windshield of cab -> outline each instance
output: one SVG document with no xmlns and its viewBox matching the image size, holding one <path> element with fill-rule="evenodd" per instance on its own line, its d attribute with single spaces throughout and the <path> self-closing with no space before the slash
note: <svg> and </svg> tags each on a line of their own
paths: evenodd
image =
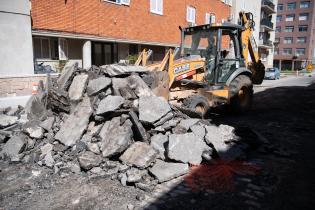
<svg viewBox="0 0 315 210">
<path fill-rule="evenodd" d="M 199 56 L 208 60 L 210 59 L 214 59 L 216 54 L 217 36 L 217 31 L 208 30 L 206 31 L 186 32 L 184 34 L 184 39 L 182 45 L 183 49 L 183 53 L 185 57 L 192 56 Z"/>
</svg>

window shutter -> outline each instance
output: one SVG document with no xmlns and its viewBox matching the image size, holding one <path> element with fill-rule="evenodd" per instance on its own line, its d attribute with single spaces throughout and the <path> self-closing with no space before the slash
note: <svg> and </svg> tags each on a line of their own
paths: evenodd
<svg viewBox="0 0 315 210">
<path fill-rule="evenodd" d="M 128 5 L 130 5 L 130 0 L 120 0 L 121 2 L 121 4 Z"/>
<path fill-rule="evenodd" d="M 209 24 L 210 22 L 210 14 L 208 13 L 206 13 L 205 18 L 205 24 Z"/>
</svg>

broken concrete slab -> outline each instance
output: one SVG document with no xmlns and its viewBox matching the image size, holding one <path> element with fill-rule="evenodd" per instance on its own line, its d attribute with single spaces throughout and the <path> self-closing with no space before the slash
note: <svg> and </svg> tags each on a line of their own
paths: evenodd
<svg viewBox="0 0 315 210">
<path fill-rule="evenodd" d="M 135 140 L 137 140 L 144 141 L 144 142 L 148 141 L 149 137 L 145 129 L 139 120 L 138 116 L 137 115 L 134 111 L 130 111 L 129 114 L 131 121 L 133 124 L 134 136 Z"/>
<path fill-rule="evenodd" d="M 41 156 L 44 156 L 53 151 L 54 146 L 52 144 L 48 143 L 46 144 L 40 148 L 41 152 Z"/>
<path fill-rule="evenodd" d="M 86 91 L 87 89 L 87 94 L 90 96 L 96 95 L 110 86 L 112 81 L 111 80 L 110 78 L 104 77 L 99 77 L 99 78 L 91 80 L 89 82 Z"/>
<path fill-rule="evenodd" d="M 186 129 L 187 130 L 189 130 L 190 127 L 196 124 L 201 120 L 196 118 L 192 118 L 190 119 L 184 119 L 180 121 L 179 126 L 180 126 Z"/>
<path fill-rule="evenodd" d="M 43 101 L 45 94 L 43 93 L 39 93 L 41 94 L 32 95 L 25 106 L 24 110 L 27 115 L 27 118 L 30 120 L 42 120 L 46 119 L 47 115 L 47 110 L 45 105 Z"/>
<path fill-rule="evenodd" d="M 42 138 L 44 134 L 44 130 L 43 128 L 39 126 L 40 122 L 35 120 L 27 122 L 27 123 L 23 125 L 25 126 L 23 126 L 24 130 L 31 138 L 40 139 Z"/>
<path fill-rule="evenodd" d="M 141 142 L 136 142 L 130 146 L 119 158 L 122 162 L 126 164 L 135 166 L 142 169 L 146 168 L 157 158 L 158 154 L 158 152 L 151 146 L 145 143 Z"/>
<path fill-rule="evenodd" d="M 200 137 L 201 139 L 205 139 L 204 138 L 206 134 L 206 130 L 204 126 L 198 125 L 194 125 L 190 127 L 190 129 L 195 135 Z"/>
<path fill-rule="evenodd" d="M 130 66 L 116 64 L 112 64 L 110 65 L 105 65 L 100 67 L 103 72 L 111 77 L 119 76 L 121 75 L 125 75 L 133 73 L 147 72 L 150 71 L 146 68 L 141 66 L 137 66 L 129 65 Z"/>
<path fill-rule="evenodd" d="M 165 155 L 166 149 L 164 148 L 167 148 L 168 136 L 166 136 L 168 135 L 158 134 L 153 136 L 152 135 L 150 145 L 159 152 L 159 156 L 157 156 L 163 160 L 165 159 Z"/>
<path fill-rule="evenodd" d="M 154 96 L 153 92 L 151 90 L 147 85 L 142 79 L 141 77 L 135 74 L 133 74 L 127 78 L 129 87 L 133 90 L 134 90 L 135 94 L 139 97 L 144 96 Z"/>
<path fill-rule="evenodd" d="M 68 92 L 70 100 L 70 101 L 74 102 L 79 101 L 82 99 L 84 93 L 88 80 L 88 75 L 86 74 L 81 74 L 76 76 L 75 76 L 71 84 Z"/>
<path fill-rule="evenodd" d="M 127 149 L 127 147 L 131 144 L 132 140 L 133 133 L 131 127 L 131 126 L 126 123 L 121 126 L 120 125 L 120 119 L 121 118 L 117 117 L 112 119 L 112 120 L 105 123 L 99 135 L 100 135 L 101 139 L 100 148 L 102 152 L 103 157 L 109 157 L 120 153 Z"/>
<path fill-rule="evenodd" d="M 200 139 L 201 138 L 197 136 L 192 133 L 187 133 L 185 134 L 173 134 L 169 136 L 169 142 L 167 150 L 167 155 L 169 158 L 180 162 L 194 164 L 200 164 L 202 160 L 202 154 L 207 148 L 208 147 L 204 141 Z"/>
<path fill-rule="evenodd" d="M 154 126 L 155 127 L 162 126 L 163 129 L 165 129 L 163 125 L 165 125 L 166 122 L 169 121 L 174 118 L 174 114 L 171 112 L 168 113 L 163 117 L 153 124 Z"/>
<path fill-rule="evenodd" d="M 87 150 L 92 152 L 96 154 L 100 154 L 100 152 L 101 154 L 100 149 L 97 143 L 87 143 Z"/>
<path fill-rule="evenodd" d="M 96 113 L 96 115 L 101 115 L 106 114 L 106 113 L 115 111 L 121 107 L 125 100 L 123 97 L 119 96 L 112 96 L 110 95 L 108 96 L 102 100 L 101 101 L 98 106 Z"/>
<path fill-rule="evenodd" d="M 142 178 L 143 175 L 147 173 L 146 172 L 145 170 L 140 170 L 136 168 L 133 168 L 129 169 L 126 173 L 127 177 L 127 181 L 128 183 L 132 183 L 139 182 Z"/>
<path fill-rule="evenodd" d="M 50 152 L 46 154 L 43 160 L 43 162 L 47 167 L 52 168 L 53 168 L 53 167 L 55 163 L 55 161 L 52 155 L 52 152 Z"/>
<path fill-rule="evenodd" d="M 76 70 L 77 72 L 78 63 L 76 63 L 70 67 L 67 67 L 63 69 L 62 73 L 58 79 L 57 80 L 57 84 L 59 88 L 59 89 L 67 91 L 70 85 L 72 80 L 75 75 Z"/>
<path fill-rule="evenodd" d="M 2 151 L 0 152 L 11 158 L 16 156 L 24 150 L 26 143 L 22 136 L 13 136 L 7 141 L 3 147 Z"/>
<path fill-rule="evenodd" d="M 163 97 L 149 96 L 143 96 L 139 98 L 139 120 L 144 123 L 147 123 L 152 124 L 155 122 L 159 120 L 171 111 L 170 105 L 168 103 Z"/>
<path fill-rule="evenodd" d="M 96 167 L 100 165 L 102 161 L 102 157 L 99 155 L 94 154 L 93 152 L 87 151 L 78 156 L 78 160 L 81 168 L 85 169 L 83 170 L 88 170 L 94 167 Z"/>
<path fill-rule="evenodd" d="M 217 152 L 219 153 L 223 153 L 228 151 L 230 148 L 230 146 L 226 143 L 236 137 L 234 133 L 234 128 L 230 126 L 224 125 L 217 126 L 213 125 L 209 125 L 211 126 L 205 126 L 207 133 L 205 139 L 208 144 L 212 144 Z"/>
<path fill-rule="evenodd" d="M 189 168 L 188 164 L 182 163 L 174 163 L 166 162 L 159 160 L 157 160 L 153 167 L 149 169 L 149 172 L 155 177 L 158 179 L 159 183 L 165 182 L 185 174 L 189 172 Z"/>
<path fill-rule="evenodd" d="M 16 124 L 18 121 L 18 117 L 14 116 L 4 115 L 5 114 L 0 114 L 0 128 L 5 128 L 12 125 Z"/>
<path fill-rule="evenodd" d="M 91 116 L 93 110 L 90 101 L 88 97 L 84 97 L 82 103 L 81 101 L 70 116 L 69 116 L 55 136 L 55 139 L 59 141 L 65 145 L 70 146 L 74 145 L 81 137 L 83 133 L 86 129 L 88 125 L 90 116 Z"/>
<path fill-rule="evenodd" d="M 52 129 L 53 125 L 55 122 L 55 118 L 53 115 L 52 117 L 48 117 L 46 120 L 42 121 L 39 125 L 40 126 L 47 131 L 50 131 Z"/>
</svg>

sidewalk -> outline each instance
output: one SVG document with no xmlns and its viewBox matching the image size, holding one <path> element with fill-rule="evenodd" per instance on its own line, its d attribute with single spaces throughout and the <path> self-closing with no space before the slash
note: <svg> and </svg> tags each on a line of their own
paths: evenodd
<svg viewBox="0 0 315 210">
<path fill-rule="evenodd" d="M 18 105 L 22 105 L 24 107 L 31 96 L 32 95 L 27 95 L 29 96 L 21 96 L 5 97 L 0 97 L 0 108 L 4 108 L 10 106 L 13 108 L 13 107 L 17 107 Z"/>
</svg>

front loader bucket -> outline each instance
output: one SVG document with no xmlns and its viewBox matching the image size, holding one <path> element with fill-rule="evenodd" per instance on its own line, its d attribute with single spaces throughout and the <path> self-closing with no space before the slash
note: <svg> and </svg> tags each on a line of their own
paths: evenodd
<svg viewBox="0 0 315 210">
<path fill-rule="evenodd" d="M 249 68 L 252 72 L 252 80 L 253 84 L 257 84 L 259 85 L 263 82 L 265 75 L 265 67 L 263 63 L 260 60 L 256 63 L 252 64 Z"/>
</svg>

